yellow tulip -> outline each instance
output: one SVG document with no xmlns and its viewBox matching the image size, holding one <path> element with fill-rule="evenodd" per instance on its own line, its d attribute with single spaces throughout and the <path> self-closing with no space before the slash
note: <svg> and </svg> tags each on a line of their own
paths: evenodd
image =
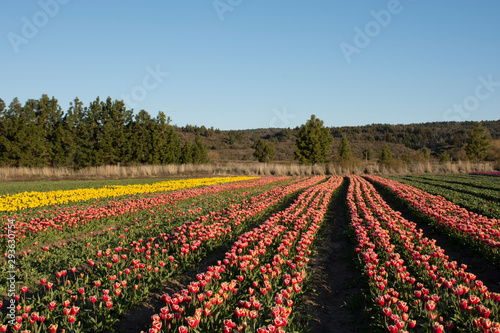
<svg viewBox="0 0 500 333">
<path fill-rule="evenodd" d="M 122 186 L 114 185 L 106 186 L 96 189 L 90 188 L 71 190 L 63 190 L 44 192 L 25 192 L 12 195 L 8 195 L 0 196 L 0 211 L 15 211 L 28 208 L 33 208 L 43 206 L 65 204 L 71 202 L 85 201 L 95 199 L 143 193 L 150 193 L 183 189 L 201 186 L 207 186 L 224 183 L 253 179 L 257 177 L 216 177 L 210 178 L 188 179 L 174 180 L 142 185 L 126 185 Z"/>
</svg>

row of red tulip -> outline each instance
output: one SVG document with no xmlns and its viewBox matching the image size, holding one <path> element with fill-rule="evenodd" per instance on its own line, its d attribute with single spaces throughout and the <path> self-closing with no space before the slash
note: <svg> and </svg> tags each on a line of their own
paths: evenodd
<svg viewBox="0 0 500 333">
<path fill-rule="evenodd" d="M 377 205 L 378 209 L 376 213 L 393 235 L 395 240 L 399 242 L 400 246 L 411 256 L 407 262 L 413 265 L 415 270 L 420 270 L 420 276 L 436 293 L 440 293 L 442 300 L 438 303 L 438 307 L 442 307 L 442 311 L 448 310 L 451 306 L 458 313 L 455 317 L 463 327 L 469 325 L 468 329 L 475 327 L 478 320 L 483 320 L 485 330 L 491 325 L 495 333 L 500 326 L 498 314 L 500 294 L 489 292 L 487 287 L 471 273 L 467 271 L 467 265 L 460 265 L 455 261 L 451 261 L 443 249 L 436 245 L 436 240 L 426 238 L 421 230 L 417 230 L 417 225 L 404 219 L 387 205 L 375 190 L 371 184 L 367 184 L 374 199 L 373 205 Z"/>
<path fill-rule="evenodd" d="M 129 232 L 119 235 L 123 243 L 131 246 L 120 246 L 104 251 L 96 251 L 95 258 L 88 260 L 89 269 L 75 277 L 73 282 L 65 276 L 70 269 L 54 273 L 58 281 L 51 283 L 45 278 L 41 279 L 45 295 L 43 304 L 36 304 L 33 297 L 31 301 L 21 300 L 25 307 L 28 303 L 39 313 L 44 313 L 47 303 L 51 321 L 67 328 L 74 326 L 68 319 L 66 309 L 74 307 L 82 309 L 78 315 L 74 314 L 77 324 L 88 320 L 95 326 L 100 324 L 104 325 L 116 320 L 117 316 L 146 295 L 150 285 L 161 285 L 161 281 L 175 273 L 178 263 L 192 262 L 200 256 L 195 254 L 199 247 L 216 246 L 226 239 L 230 238 L 231 234 L 244 227 L 243 222 L 250 217 L 274 205 L 289 194 L 301 189 L 306 188 L 321 180 L 322 177 L 315 177 L 299 182 L 294 182 L 288 186 L 282 186 L 257 195 L 244 204 L 222 211 L 209 213 L 198 217 L 196 221 L 187 223 L 175 229 L 172 234 L 161 233 L 147 237 L 143 232 L 138 239 L 131 239 Z M 33 327 L 33 323 L 22 319 L 20 323 L 27 327 Z M 22 306 L 18 311 L 26 316 L 23 312 Z M 91 294 L 95 296 L 84 297 Z"/>
<path fill-rule="evenodd" d="M 156 207 L 161 207 L 167 205 L 172 205 L 180 201 L 208 194 L 215 194 L 238 189 L 251 188 L 257 186 L 262 186 L 288 178 L 289 177 L 265 177 L 242 182 L 228 183 L 198 188 L 193 188 L 148 196 L 137 199 L 133 195 L 113 201 L 107 201 L 106 204 L 99 206 L 97 204 L 88 206 L 77 205 L 62 208 L 46 209 L 42 211 L 32 212 L 32 210 L 25 211 L 19 214 L 15 213 L 9 216 L 2 216 L 6 220 L 13 219 L 15 225 L 18 248 L 26 238 L 36 242 L 37 233 L 45 233 L 52 230 L 58 231 L 62 231 L 66 229 L 75 230 L 91 222 L 95 224 L 99 220 L 106 218 L 115 218 L 122 215 L 148 211 Z"/>
<path fill-rule="evenodd" d="M 467 272 L 463 264 L 459 269 L 457 263 L 450 261 L 441 248 L 435 245 L 435 241 L 424 237 L 421 230 L 417 231 L 416 224 L 403 219 L 398 212 L 392 210 L 369 183 L 358 177 L 350 177 L 351 185 L 349 189 L 348 202 L 351 209 L 351 218 L 360 244 L 357 250 L 363 260 L 367 274 L 370 278 L 373 296 L 376 304 L 381 307 L 387 329 L 391 332 L 412 328 L 416 326 L 427 327 L 435 332 L 442 332 L 445 328 L 450 331 L 454 328 L 496 332 L 500 324 L 491 320 L 498 320 L 498 310 L 497 295 L 488 291 L 481 281 L 476 280 L 474 275 Z"/>
<path fill-rule="evenodd" d="M 255 331 L 255 324 L 264 322 L 269 318 L 273 320 L 271 324 L 257 328 L 258 333 L 284 332 L 293 315 L 294 298 L 301 292 L 303 283 L 306 278 L 306 270 L 311 252 L 310 248 L 313 243 L 315 235 L 324 219 L 333 191 L 340 186 L 343 178 L 337 177 L 330 179 L 330 184 L 324 184 L 324 193 L 315 197 L 310 203 L 307 213 L 300 219 L 295 220 L 293 227 L 284 235 L 271 262 L 267 263 L 257 271 L 257 277 L 251 275 L 252 286 L 248 288 L 249 301 L 244 299 L 239 301 L 236 310 L 238 325 L 231 331 L 242 332 L 248 327 Z M 256 300 L 264 305 L 264 311 L 258 311 L 252 315 L 248 305 L 253 304 Z M 258 286 L 264 286 L 258 294 L 252 289 Z M 230 326 L 224 325 L 225 332 L 231 332 Z M 238 309 L 240 309 L 240 314 L 238 317 Z M 310 214 L 310 218 L 305 218 Z"/>
<path fill-rule="evenodd" d="M 483 248 L 490 250 L 496 255 L 500 254 L 497 249 L 500 247 L 500 230 L 498 227 L 500 221 L 496 219 L 492 219 L 469 211 L 447 200 L 440 196 L 433 195 L 409 185 L 400 183 L 395 181 L 376 176 L 367 176 L 369 180 L 383 185 L 408 202 L 417 210 L 428 215 L 447 228 L 456 231 L 460 235 L 467 236 L 474 241 L 487 246 Z"/>
<path fill-rule="evenodd" d="M 274 332 L 272 325 L 279 332 L 284 332 L 284 328 L 287 324 L 293 311 L 294 297 L 301 291 L 303 282 L 306 278 L 306 267 L 309 260 L 307 256 L 311 254 L 310 248 L 314 241 L 314 237 L 324 219 L 333 191 L 340 186 L 342 179 L 339 177 L 334 179 L 328 192 L 321 198 L 321 202 L 313 202 L 311 206 L 316 209 L 313 213 L 312 221 L 308 226 L 306 231 L 299 234 L 299 230 L 307 226 L 302 223 L 297 225 L 297 227 L 289 231 L 277 249 L 279 253 L 273 259 L 273 263 L 277 262 L 284 268 L 280 274 L 276 274 L 275 281 L 278 281 L 276 288 L 273 288 L 275 296 L 270 307 L 273 323 L 271 326 L 261 327 L 256 331 L 259 333 L 270 333 Z M 283 265 L 285 261 L 280 256 L 292 258 L 286 261 L 287 266 Z M 266 281 L 266 275 L 263 275 L 263 280 Z"/>
<path fill-rule="evenodd" d="M 300 284 L 298 280 L 302 281 L 306 270 L 302 269 L 309 259 L 305 256 L 310 253 L 308 249 L 314 238 L 314 234 L 323 218 L 332 193 L 343 180 L 339 177 L 332 177 L 328 181 L 311 187 L 300 195 L 291 205 L 284 210 L 275 214 L 258 227 L 241 235 L 226 254 L 224 259 L 204 272 L 197 275 L 197 280 L 190 283 L 188 287 L 172 295 L 165 294 L 162 298 L 166 306 L 160 309 L 160 313 L 152 317 L 152 325 L 148 332 L 171 332 L 206 331 L 241 332 L 253 329 L 271 315 L 274 323 L 258 328 L 259 332 L 283 332 L 294 301 L 286 302 L 287 307 L 276 304 L 285 297 L 300 291 Z M 230 314 L 231 318 L 221 319 Z M 273 298 L 273 294 L 282 294 Z"/>
<path fill-rule="evenodd" d="M 254 187 L 247 191 L 239 190 L 242 195 L 231 198 L 229 194 L 235 191 L 235 187 L 227 187 L 227 191 L 199 197 L 200 201 L 195 204 L 204 206 L 196 209 L 186 209 L 175 211 L 175 206 L 166 206 L 165 209 L 157 208 L 148 210 L 149 226 L 144 231 L 141 221 L 148 222 L 148 220 L 135 218 L 135 224 L 124 227 L 120 231 L 111 227 L 97 234 L 92 231 L 85 237 L 55 246 L 44 245 L 37 249 L 24 251 L 16 257 L 16 264 L 19 274 L 28 274 L 28 276 L 37 276 L 42 273 L 51 272 L 55 274 L 55 270 L 61 270 L 65 267 L 79 267 L 89 259 L 89 249 L 102 247 L 119 246 L 119 242 L 127 241 L 124 237 L 140 233 L 140 239 L 153 235 L 166 226 L 174 226 L 185 220 L 199 217 L 203 211 L 207 212 L 214 208 L 219 209 L 215 218 L 221 218 L 220 214 L 231 215 L 229 211 L 225 211 L 239 202 L 245 202 L 245 200 L 262 200 L 258 197 L 270 186 L 276 187 L 277 184 L 284 184 L 295 183 L 295 180 L 290 179 L 285 181 L 278 182 L 262 181 L 254 182 Z M 111 236 L 108 232 L 114 233 L 121 232 L 125 235 L 120 239 L 117 234 Z M 0 272 L 5 272 L 10 269 L 4 265 L 0 268 Z M 233 183 L 237 188 L 241 185 Z M 221 196 L 226 199 L 220 200 Z M 50 279 L 54 277 L 45 276 Z"/>
</svg>

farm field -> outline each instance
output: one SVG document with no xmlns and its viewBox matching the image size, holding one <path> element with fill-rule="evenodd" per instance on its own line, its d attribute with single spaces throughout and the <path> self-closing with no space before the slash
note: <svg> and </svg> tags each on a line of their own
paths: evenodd
<svg viewBox="0 0 500 333">
<path fill-rule="evenodd" d="M 4 236 L 0 242 L 4 254 L 0 268 L 1 332 L 341 332 L 500 332 L 500 233 L 499 226 L 500 178 L 486 175 L 381 177 L 349 175 L 345 177 L 336 176 L 284 177 L 234 177 L 166 180 L 145 182 L 84 185 L 79 188 L 61 183 L 55 191 L 34 191 L 36 184 L 24 191 L 18 186 L 4 191 L 0 199 Z"/>
<path fill-rule="evenodd" d="M 393 177 L 392 179 L 411 185 L 435 195 L 439 195 L 471 211 L 490 217 L 500 219 L 500 182 L 496 177 L 479 175 L 427 175 L 425 176 L 417 176 Z"/>
</svg>

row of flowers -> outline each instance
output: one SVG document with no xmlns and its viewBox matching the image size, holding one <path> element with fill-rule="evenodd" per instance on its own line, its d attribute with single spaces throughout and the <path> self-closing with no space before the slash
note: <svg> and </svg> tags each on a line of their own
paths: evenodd
<svg viewBox="0 0 500 333">
<path fill-rule="evenodd" d="M 294 183 L 298 180 L 290 179 L 282 180 L 278 182 L 262 178 L 251 182 L 252 188 L 241 187 L 250 183 L 235 183 L 224 185 L 227 189 L 218 193 L 201 195 L 187 200 L 181 200 L 165 206 L 143 211 L 144 217 L 136 217 L 130 222 L 120 227 L 112 226 L 99 231 L 91 231 L 86 236 L 66 242 L 56 242 L 51 245 L 34 243 L 36 247 L 19 253 L 16 259 L 16 264 L 20 274 L 26 274 L 30 276 L 39 276 L 38 272 L 50 272 L 80 265 L 88 260 L 91 251 L 109 247 L 116 247 L 125 241 L 124 237 L 143 238 L 174 228 L 186 222 L 208 214 L 216 208 L 215 214 L 217 218 L 228 209 L 236 209 L 238 203 L 255 200 L 268 190 Z M 193 209 L 184 209 L 188 202 L 192 202 Z M 1 266 L 0 271 L 10 270 L 5 266 Z M 71 252 L 71 256 L 66 255 Z"/>
<path fill-rule="evenodd" d="M 500 176 L 500 172 L 499 171 L 495 171 L 493 172 L 474 172 L 470 174 L 475 175 L 487 175 L 496 176 Z"/>
<path fill-rule="evenodd" d="M 66 204 L 72 202 L 77 202 L 103 198 L 138 194 L 170 191 L 201 186 L 207 186 L 224 183 L 252 179 L 256 177 L 215 177 L 211 178 L 187 179 L 166 181 L 140 185 L 112 185 L 99 188 L 86 188 L 71 190 L 62 190 L 43 192 L 24 192 L 12 195 L 4 195 L 0 196 L 0 211 L 14 211 L 45 206 Z"/>
<path fill-rule="evenodd" d="M 366 176 L 367 179 L 384 186 L 406 201 L 410 203 L 413 208 L 422 213 L 432 218 L 441 226 L 446 228 L 454 233 L 458 237 L 469 241 L 469 243 L 482 245 L 481 249 L 489 252 L 498 258 L 500 243 L 500 231 L 498 227 L 500 221 L 496 219 L 492 219 L 469 211 L 447 200 L 440 196 L 433 195 L 409 185 L 400 183 L 395 181 L 376 176 Z"/>
<path fill-rule="evenodd" d="M 451 260 L 434 240 L 426 238 L 416 224 L 401 217 L 401 213 L 392 210 L 380 196 L 370 183 L 360 177 L 350 176 L 351 183 L 348 192 L 348 202 L 352 223 L 358 242 L 357 252 L 368 277 L 372 299 L 379 309 L 379 324 L 386 327 L 389 332 L 401 332 L 424 329 L 436 332 L 457 330 L 461 331 L 500 332 L 498 320 L 498 303 L 500 295 L 489 292 L 487 287 L 471 273 L 467 271 L 467 267 Z"/>
<path fill-rule="evenodd" d="M 53 277 L 41 276 L 40 281 L 41 291 L 29 296 L 29 290 L 22 290 L 23 294 L 18 297 L 20 301 L 17 310 L 18 327 L 35 329 L 46 324 L 28 320 L 26 308 L 43 316 L 48 322 L 73 331 L 81 331 L 83 326 L 98 331 L 111 326 L 121 314 L 146 296 L 151 288 L 158 288 L 164 280 L 200 260 L 206 252 L 232 239 L 242 230 L 249 227 L 246 220 L 271 208 L 289 194 L 319 182 L 324 177 L 313 177 L 299 182 L 293 182 L 288 186 L 280 186 L 254 196 L 242 204 L 232 206 L 225 210 L 211 211 L 205 214 L 201 214 L 192 221 L 174 229 L 172 233 L 168 234 L 161 232 L 162 228 L 159 224 L 138 225 L 137 232 L 130 232 L 135 229 L 126 229 L 124 234 L 116 235 L 122 245 L 104 250 L 97 250 L 87 261 L 84 269 L 69 268 L 55 272 Z M 78 308 L 78 313 L 67 312 L 68 308 Z"/>
<path fill-rule="evenodd" d="M 490 182 L 484 182 L 479 183 L 470 178 L 465 180 L 453 179 L 443 176 L 408 176 L 401 178 L 393 179 L 408 184 L 432 194 L 441 196 L 466 209 L 491 218 L 500 218 L 500 184 L 496 185 L 495 179 L 491 178 Z"/>
<path fill-rule="evenodd" d="M 181 201 L 196 197 L 258 186 L 264 186 L 270 183 L 282 181 L 288 177 L 268 177 L 242 181 L 240 177 L 238 182 L 232 182 L 209 186 L 180 190 L 137 198 L 131 197 L 125 197 L 99 205 L 75 206 L 54 208 L 34 212 L 29 210 L 2 217 L 7 221 L 14 221 L 16 232 L 17 249 L 46 241 L 53 241 L 62 237 L 72 237 L 84 232 L 89 232 L 95 230 L 99 227 L 111 223 L 115 224 L 126 223 L 131 217 L 146 218 L 150 210 L 156 208 L 169 207 Z M 7 237 L 7 226 L 4 224 L 5 237 Z"/>
<path fill-rule="evenodd" d="M 312 187 L 304 192 L 286 209 L 275 214 L 258 227 L 241 235 L 226 254 L 224 259 L 197 276 L 187 287 L 171 295 L 165 294 L 161 297 L 165 304 L 156 315 L 152 316 L 152 323 L 148 333 L 169 332 L 206 332 L 210 331 L 237 332 L 257 332 L 261 333 L 276 332 L 284 333 L 287 328 L 293 329 L 292 321 L 294 305 L 294 299 L 301 291 L 306 275 L 306 268 L 311 252 L 309 248 L 314 240 L 314 236 L 323 219 L 332 194 L 342 181 L 342 177 L 332 177 L 327 181 Z"/>
<path fill-rule="evenodd" d="M 136 217 L 130 222 L 121 226 L 113 226 L 94 232 L 89 232 L 86 236 L 61 242 L 56 242 L 49 245 L 39 245 L 35 248 L 19 252 L 15 259 L 15 264 L 18 276 L 33 277 L 26 279 L 24 283 L 33 291 L 38 282 L 35 278 L 42 275 L 51 280 L 55 280 L 55 273 L 70 268 L 74 269 L 78 272 L 89 266 L 88 260 L 94 257 L 96 251 L 122 246 L 128 241 L 143 239 L 166 232 L 185 223 L 206 215 L 211 212 L 218 220 L 223 214 L 228 215 L 231 210 L 237 210 L 238 203 L 254 200 L 267 191 L 275 188 L 279 189 L 288 184 L 296 183 L 299 179 L 287 179 L 276 182 L 268 179 L 251 180 L 254 186 L 250 188 L 236 188 L 246 183 L 235 183 L 224 185 L 228 190 L 217 193 L 203 195 L 164 206 L 163 209 L 159 207 L 145 211 L 145 218 Z M 7 285 L 7 272 L 11 270 L 9 265 L 0 265 L 0 287 Z M 5 259 L 13 259 L 9 257 Z"/>
</svg>

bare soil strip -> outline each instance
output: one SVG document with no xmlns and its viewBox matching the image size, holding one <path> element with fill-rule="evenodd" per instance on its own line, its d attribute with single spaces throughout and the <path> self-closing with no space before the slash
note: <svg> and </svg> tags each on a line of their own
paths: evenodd
<svg viewBox="0 0 500 333">
<path fill-rule="evenodd" d="M 308 316 L 310 320 L 309 325 L 310 332 L 320 333 L 343 332 L 369 332 L 369 326 L 365 318 L 364 310 L 365 306 L 362 286 L 366 284 L 354 261 L 355 251 L 354 243 L 349 239 L 345 232 L 350 226 L 346 214 L 346 205 L 347 181 L 345 181 L 329 208 L 326 221 L 318 238 L 318 245 L 316 249 L 316 253 L 310 262 L 311 276 L 307 283 L 312 288 L 306 292 L 303 298 L 301 313 Z"/>
</svg>

